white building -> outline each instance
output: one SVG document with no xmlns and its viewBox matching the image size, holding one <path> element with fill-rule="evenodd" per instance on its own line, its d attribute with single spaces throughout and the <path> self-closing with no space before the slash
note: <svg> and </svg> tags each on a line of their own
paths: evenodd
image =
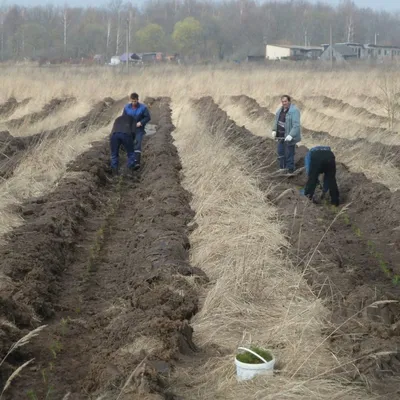
<svg viewBox="0 0 400 400">
<path fill-rule="evenodd" d="M 337 43 L 333 45 L 333 58 L 337 61 L 341 59 L 348 61 L 354 59 L 385 61 L 400 60 L 400 47 L 369 44 L 364 44 L 347 42 L 345 43 Z M 323 45 L 324 51 L 320 58 L 324 60 L 329 60 L 331 50 L 329 45 L 325 44 Z"/>
<path fill-rule="evenodd" d="M 266 44 L 266 58 L 269 60 L 276 60 L 285 59 L 296 60 L 317 59 L 323 51 L 323 48 L 319 46 L 307 46 L 285 45 L 272 45 Z"/>
<path fill-rule="evenodd" d="M 386 46 L 370 44 L 364 44 L 363 49 L 362 58 L 370 59 L 383 60 L 381 61 L 388 60 L 400 60 L 400 47 L 392 46 Z"/>
</svg>

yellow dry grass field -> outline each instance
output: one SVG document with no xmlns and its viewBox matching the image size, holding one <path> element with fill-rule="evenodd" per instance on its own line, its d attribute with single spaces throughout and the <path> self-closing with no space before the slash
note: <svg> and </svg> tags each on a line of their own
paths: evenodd
<svg viewBox="0 0 400 400">
<path fill-rule="evenodd" d="M 397 101 L 400 90 L 400 73 L 396 71 L 326 71 L 247 67 L 201 67 L 167 66 L 125 70 L 109 68 L 4 68 L 0 70 L 0 106 L 13 96 L 19 103 L 29 97 L 30 101 L 5 117 L 0 116 L 0 130 L 7 130 L 16 139 L 67 126 L 62 135 L 49 138 L 45 136 L 27 148 L 10 175 L 2 177 L 0 201 L 0 232 L 2 245 L 7 246 L 7 234 L 27 223 L 17 208 L 27 200 L 52 193 L 63 179 L 74 174 L 67 171 L 68 164 L 89 149 L 94 141 L 107 140 L 113 120 L 123 109 L 116 107 L 111 118 L 104 126 L 88 126 L 83 131 L 68 123 L 86 115 L 95 104 L 108 97 L 118 101 L 133 92 L 139 93 L 140 98 L 164 96 L 171 98 L 172 120 L 176 130 L 172 134 L 182 165 L 182 185 L 191 195 L 191 205 L 197 227 L 190 235 L 190 264 L 204 271 L 209 279 L 208 285 L 200 285 L 189 277 L 185 284 L 199 292 L 199 309 L 190 322 L 194 330 L 193 341 L 200 350 L 200 356 L 186 357 L 177 361 L 168 382 L 171 391 L 187 399 L 277 399 L 282 400 L 329 399 L 368 399 L 383 398 L 369 386 L 368 378 L 361 372 L 352 380 L 337 371 L 353 366 L 356 356 L 349 354 L 336 354 L 330 345 L 331 311 L 326 301 L 308 282 L 292 247 L 287 229 L 297 218 L 293 215 L 283 216 L 270 196 L 271 190 L 260 184 L 260 172 L 244 152 L 221 133 L 211 134 L 212 127 L 190 101 L 210 95 L 237 125 L 244 126 L 255 135 L 270 137 L 271 125 L 267 120 L 252 115 L 231 100 L 231 96 L 247 95 L 274 113 L 279 104 L 279 95 L 289 94 L 301 103 L 302 121 L 305 128 L 329 133 L 335 140 L 333 147 L 339 161 L 345 163 L 351 172 L 363 173 L 371 182 L 381 183 L 394 192 L 400 188 L 399 167 L 392 158 L 378 157 L 371 149 L 371 143 L 382 143 L 390 146 L 400 145 L 400 117 Z M 279 367 L 274 377 L 262 377 L 244 383 L 236 382 L 234 356 L 238 346 L 253 343 L 273 348 Z M 114 351 L 122 358 L 151 349 L 138 367 L 165 346 L 158 337 L 140 336 Z M 124 378 L 117 395 L 108 399 L 149 398 L 167 398 L 148 395 L 152 390 L 139 385 L 135 370 L 128 372 L 114 369 Z M 51 100 L 72 97 L 74 102 L 45 115 L 42 119 L 13 128 L 8 122 L 41 111 Z M 4 395 L 26 378 L 23 366 L 9 380 Z M 304 135 L 302 144 L 308 147 L 325 143 Z M 340 139 L 367 140 L 351 147 Z M 54 324 L 58 321 L 38 317 L 41 324 Z M 38 331 L 37 336 L 46 338 L 46 329 Z M 128 385 L 137 397 L 129 397 Z M 2 287 L 8 283 L 5 276 L 1 281 Z M 109 398 L 96 392 L 96 398 Z"/>
</svg>

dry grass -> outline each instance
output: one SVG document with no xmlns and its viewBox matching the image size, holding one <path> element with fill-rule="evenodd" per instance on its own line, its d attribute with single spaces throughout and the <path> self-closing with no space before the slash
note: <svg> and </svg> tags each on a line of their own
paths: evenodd
<svg viewBox="0 0 400 400">
<path fill-rule="evenodd" d="M 195 340 L 204 349 L 225 348 L 229 356 L 219 357 L 211 353 L 208 363 L 179 369 L 174 382 L 186 399 L 240 399 L 244 398 L 261 399 L 364 399 L 369 398 L 362 388 L 347 385 L 331 372 L 341 363 L 328 350 L 321 335 L 327 311 L 321 301 L 314 296 L 296 268 L 292 268 L 282 250 L 287 244 L 282 232 L 276 209 L 265 200 L 265 194 L 257 188 L 256 173 L 250 170 L 246 160 L 239 151 L 226 146 L 223 137 L 210 137 L 207 129 L 188 106 L 182 108 L 175 105 L 174 118 L 177 129 L 174 136 L 182 159 L 185 176 L 184 184 L 193 194 L 192 205 L 196 211 L 196 221 L 199 227 L 191 236 L 192 249 L 191 262 L 205 271 L 213 281 L 213 285 L 206 293 L 202 308 L 192 321 L 195 331 Z M 273 348 L 280 365 L 280 374 L 273 378 L 261 378 L 249 383 L 236 383 L 233 359 L 238 345 L 260 344 L 269 348 Z"/>
</svg>

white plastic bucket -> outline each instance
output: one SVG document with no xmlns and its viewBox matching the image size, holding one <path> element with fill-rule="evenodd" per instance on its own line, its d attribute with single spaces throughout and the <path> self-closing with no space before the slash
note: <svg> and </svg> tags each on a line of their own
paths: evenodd
<svg viewBox="0 0 400 400">
<path fill-rule="evenodd" d="M 272 375 L 275 363 L 275 359 L 272 354 L 273 359 L 271 361 L 267 361 L 262 357 L 258 354 L 251 350 L 243 347 L 240 347 L 237 349 L 246 351 L 251 353 L 260 359 L 264 363 L 258 364 L 251 364 L 240 362 L 235 356 L 235 362 L 237 374 L 237 378 L 239 381 L 251 379 L 258 375 Z"/>
</svg>

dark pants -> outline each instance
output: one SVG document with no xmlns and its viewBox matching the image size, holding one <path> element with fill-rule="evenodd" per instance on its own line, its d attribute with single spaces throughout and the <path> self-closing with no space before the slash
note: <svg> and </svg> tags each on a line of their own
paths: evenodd
<svg viewBox="0 0 400 400">
<path fill-rule="evenodd" d="M 318 181 L 319 175 L 323 173 L 324 177 L 323 191 L 326 192 L 329 190 L 332 204 L 339 205 L 339 192 L 336 180 L 336 166 L 335 157 L 332 151 L 323 150 L 311 152 L 310 165 L 308 179 L 305 187 L 304 194 L 310 198 L 313 197 Z"/>
<path fill-rule="evenodd" d="M 121 145 L 123 145 L 127 153 L 127 159 L 128 168 L 133 168 L 135 164 L 134 141 L 132 134 L 116 132 L 111 135 L 110 141 L 111 153 L 111 168 L 118 168 L 119 164 L 119 150 Z"/>
<path fill-rule="evenodd" d="M 134 148 L 135 155 L 136 159 L 137 159 L 136 155 L 140 155 L 138 156 L 140 157 L 142 150 L 142 143 L 143 137 L 145 132 L 137 129 L 136 134 Z"/>
<path fill-rule="evenodd" d="M 278 142 L 277 146 L 278 160 L 279 168 L 282 169 L 287 169 L 290 171 L 288 172 L 293 172 L 295 168 L 294 160 L 295 152 L 295 144 L 290 144 L 282 139 L 279 139 Z"/>
</svg>

